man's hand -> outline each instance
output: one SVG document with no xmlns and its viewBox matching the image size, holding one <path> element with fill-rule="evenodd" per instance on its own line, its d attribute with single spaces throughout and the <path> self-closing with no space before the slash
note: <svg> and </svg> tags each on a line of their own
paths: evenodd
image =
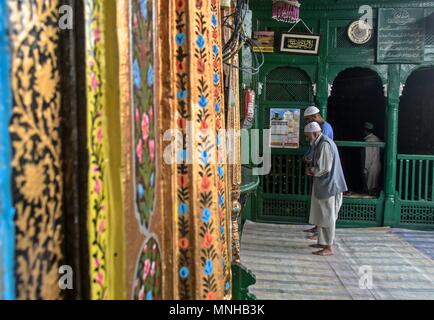
<svg viewBox="0 0 434 320">
<path fill-rule="evenodd" d="M 303 160 L 307 163 L 309 164 L 312 163 L 312 159 L 306 156 L 305 156 Z"/>
<path fill-rule="evenodd" d="M 311 176 L 313 176 L 314 172 L 313 174 L 313 168 L 312 167 L 308 167 L 307 169 L 306 167 L 306 175 Z"/>
</svg>

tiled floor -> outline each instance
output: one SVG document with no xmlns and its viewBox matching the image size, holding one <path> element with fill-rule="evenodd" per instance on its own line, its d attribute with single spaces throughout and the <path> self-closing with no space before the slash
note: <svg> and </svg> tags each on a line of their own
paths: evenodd
<svg viewBox="0 0 434 320">
<path fill-rule="evenodd" d="M 257 283 L 249 289 L 259 299 L 407 299 L 434 299 L 434 261 L 429 255 L 433 248 L 434 233 L 428 232 L 414 234 L 405 230 L 392 230 L 388 228 L 356 229 L 337 229 L 336 255 L 329 257 L 312 256 L 312 249 L 307 246 L 313 242 L 306 239 L 306 235 L 303 231 L 307 226 L 258 224 L 247 221 L 243 232 L 241 252 L 242 263 L 256 274 Z M 372 287 L 367 286 L 361 280 L 364 270 L 372 269 Z M 415 245 L 410 244 L 406 239 Z"/>
</svg>

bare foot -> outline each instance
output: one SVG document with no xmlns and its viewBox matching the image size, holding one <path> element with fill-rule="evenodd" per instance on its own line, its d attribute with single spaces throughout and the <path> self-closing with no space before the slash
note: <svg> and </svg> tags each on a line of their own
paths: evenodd
<svg viewBox="0 0 434 320">
<path fill-rule="evenodd" d="M 306 239 L 314 241 L 318 241 L 318 235 L 313 235 L 309 237 Z"/>
<path fill-rule="evenodd" d="M 316 233 L 317 231 L 317 227 L 316 226 L 310 229 L 304 230 L 304 232 L 309 233 Z"/>
<path fill-rule="evenodd" d="M 323 249 L 326 247 L 324 245 L 318 244 L 313 244 L 308 246 L 312 248 L 318 248 Z"/>
<path fill-rule="evenodd" d="M 329 248 L 325 247 L 327 248 L 323 248 L 325 249 L 319 251 L 313 252 L 311 253 L 313 254 L 321 256 L 330 256 L 334 255 L 333 251 Z"/>
</svg>

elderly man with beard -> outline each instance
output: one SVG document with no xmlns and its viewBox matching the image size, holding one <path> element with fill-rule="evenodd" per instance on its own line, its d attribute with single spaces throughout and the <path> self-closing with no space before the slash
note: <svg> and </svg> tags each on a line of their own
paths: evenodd
<svg viewBox="0 0 434 320">
<path fill-rule="evenodd" d="M 318 243 L 310 246 L 321 250 L 312 253 L 323 256 L 328 256 L 333 255 L 333 246 L 335 235 L 336 223 L 343 199 L 343 192 L 347 191 L 347 187 L 343 172 L 337 147 L 335 143 L 330 138 L 323 134 L 320 125 L 316 122 L 311 122 L 305 128 L 305 136 L 313 148 L 313 166 L 306 169 L 306 174 L 313 177 L 313 185 L 311 198 L 310 219 L 309 223 L 318 227 Z"/>
</svg>

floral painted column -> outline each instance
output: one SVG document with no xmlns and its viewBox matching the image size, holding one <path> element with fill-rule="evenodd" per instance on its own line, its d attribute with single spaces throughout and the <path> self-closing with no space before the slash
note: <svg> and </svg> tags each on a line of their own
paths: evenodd
<svg viewBox="0 0 434 320">
<path fill-rule="evenodd" d="M 125 222 L 125 242 L 126 286 L 127 298 L 142 300 L 155 300 L 163 298 L 163 291 L 162 234 L 163 212 L 157 205 L 157 192 L 163 188 L 159 181 L 161 173 L 158 169 L 157 151 L 159 142 L 157 132 L 158 106 L 156 98 L 155 68 L 156 64 L 155 43 L 155 24 L 156 1 L 146 0 L 121 0 L 117 2 L 118 24 L 119 52 L 121 102 L 122 144 L 123 155 L 122 168 L 122 177 L 124 188 L 123 197 Z"/>
<path fill-rule="evenodd" d="M 169 9 L 169 31 L 171 61 L 173 100 L 168 102 L 176 112 L 172 123 L 178 132 L 175 151 L 176 164 L 173 168 L 173 183 L 175 188 L 173 204 L 176 240 L 178 248 L 174 257 L 178 272 L 176 292 L 179 299 L 229 299 L 231 287 L 230 272 L 230 217 L 228 209 L 226 152 L 225 145 L 224 101 L 222 87 L 221 40 L 220 29 L 220 2 L 215 0 L 194 1 L 178 0 L 172 3 Z"/>
<path fill-rule="evenodd" d="M 87 118 L 89 163 L 88 182 L 88 224 L 89 260 L 92 299 L 121 299 L 127 297 L 124 288 L 124 265 L 123 258 L 125 246 L 123 241 L 124 237 L 124 228 L 123 207 L 121 199 L 121 178 L 119 174 L 119 168 L 121 164 L 120 118 L 118 87 L 118 69 L 116 27 L 116 2 L 112 0 L 85 0 L 86 62 Z"/>
<path fill-rule="evenodd" d="M 13 102 L 12 117 L 9 128 L 13 149 L 13 199 L 16 212 L 16 237 L 15 242 L 16 266 L 15 270 L 17 295 L 18 299 L 58 299 L 62 295 L 58 284 L 59 270 L 63 256 L 62 249 L 63 230 L 62 223 L 62 205 L 63 185 L 61 161 L 60 116 L 59 65 L 57 53 L 59 37 L 58 33 L 59 1 L 55 0 L 39 1 L 33 0 L 7 1 L 9 7 L 11 52 L 12 66 L 11 66 Z"/>
</svg>

